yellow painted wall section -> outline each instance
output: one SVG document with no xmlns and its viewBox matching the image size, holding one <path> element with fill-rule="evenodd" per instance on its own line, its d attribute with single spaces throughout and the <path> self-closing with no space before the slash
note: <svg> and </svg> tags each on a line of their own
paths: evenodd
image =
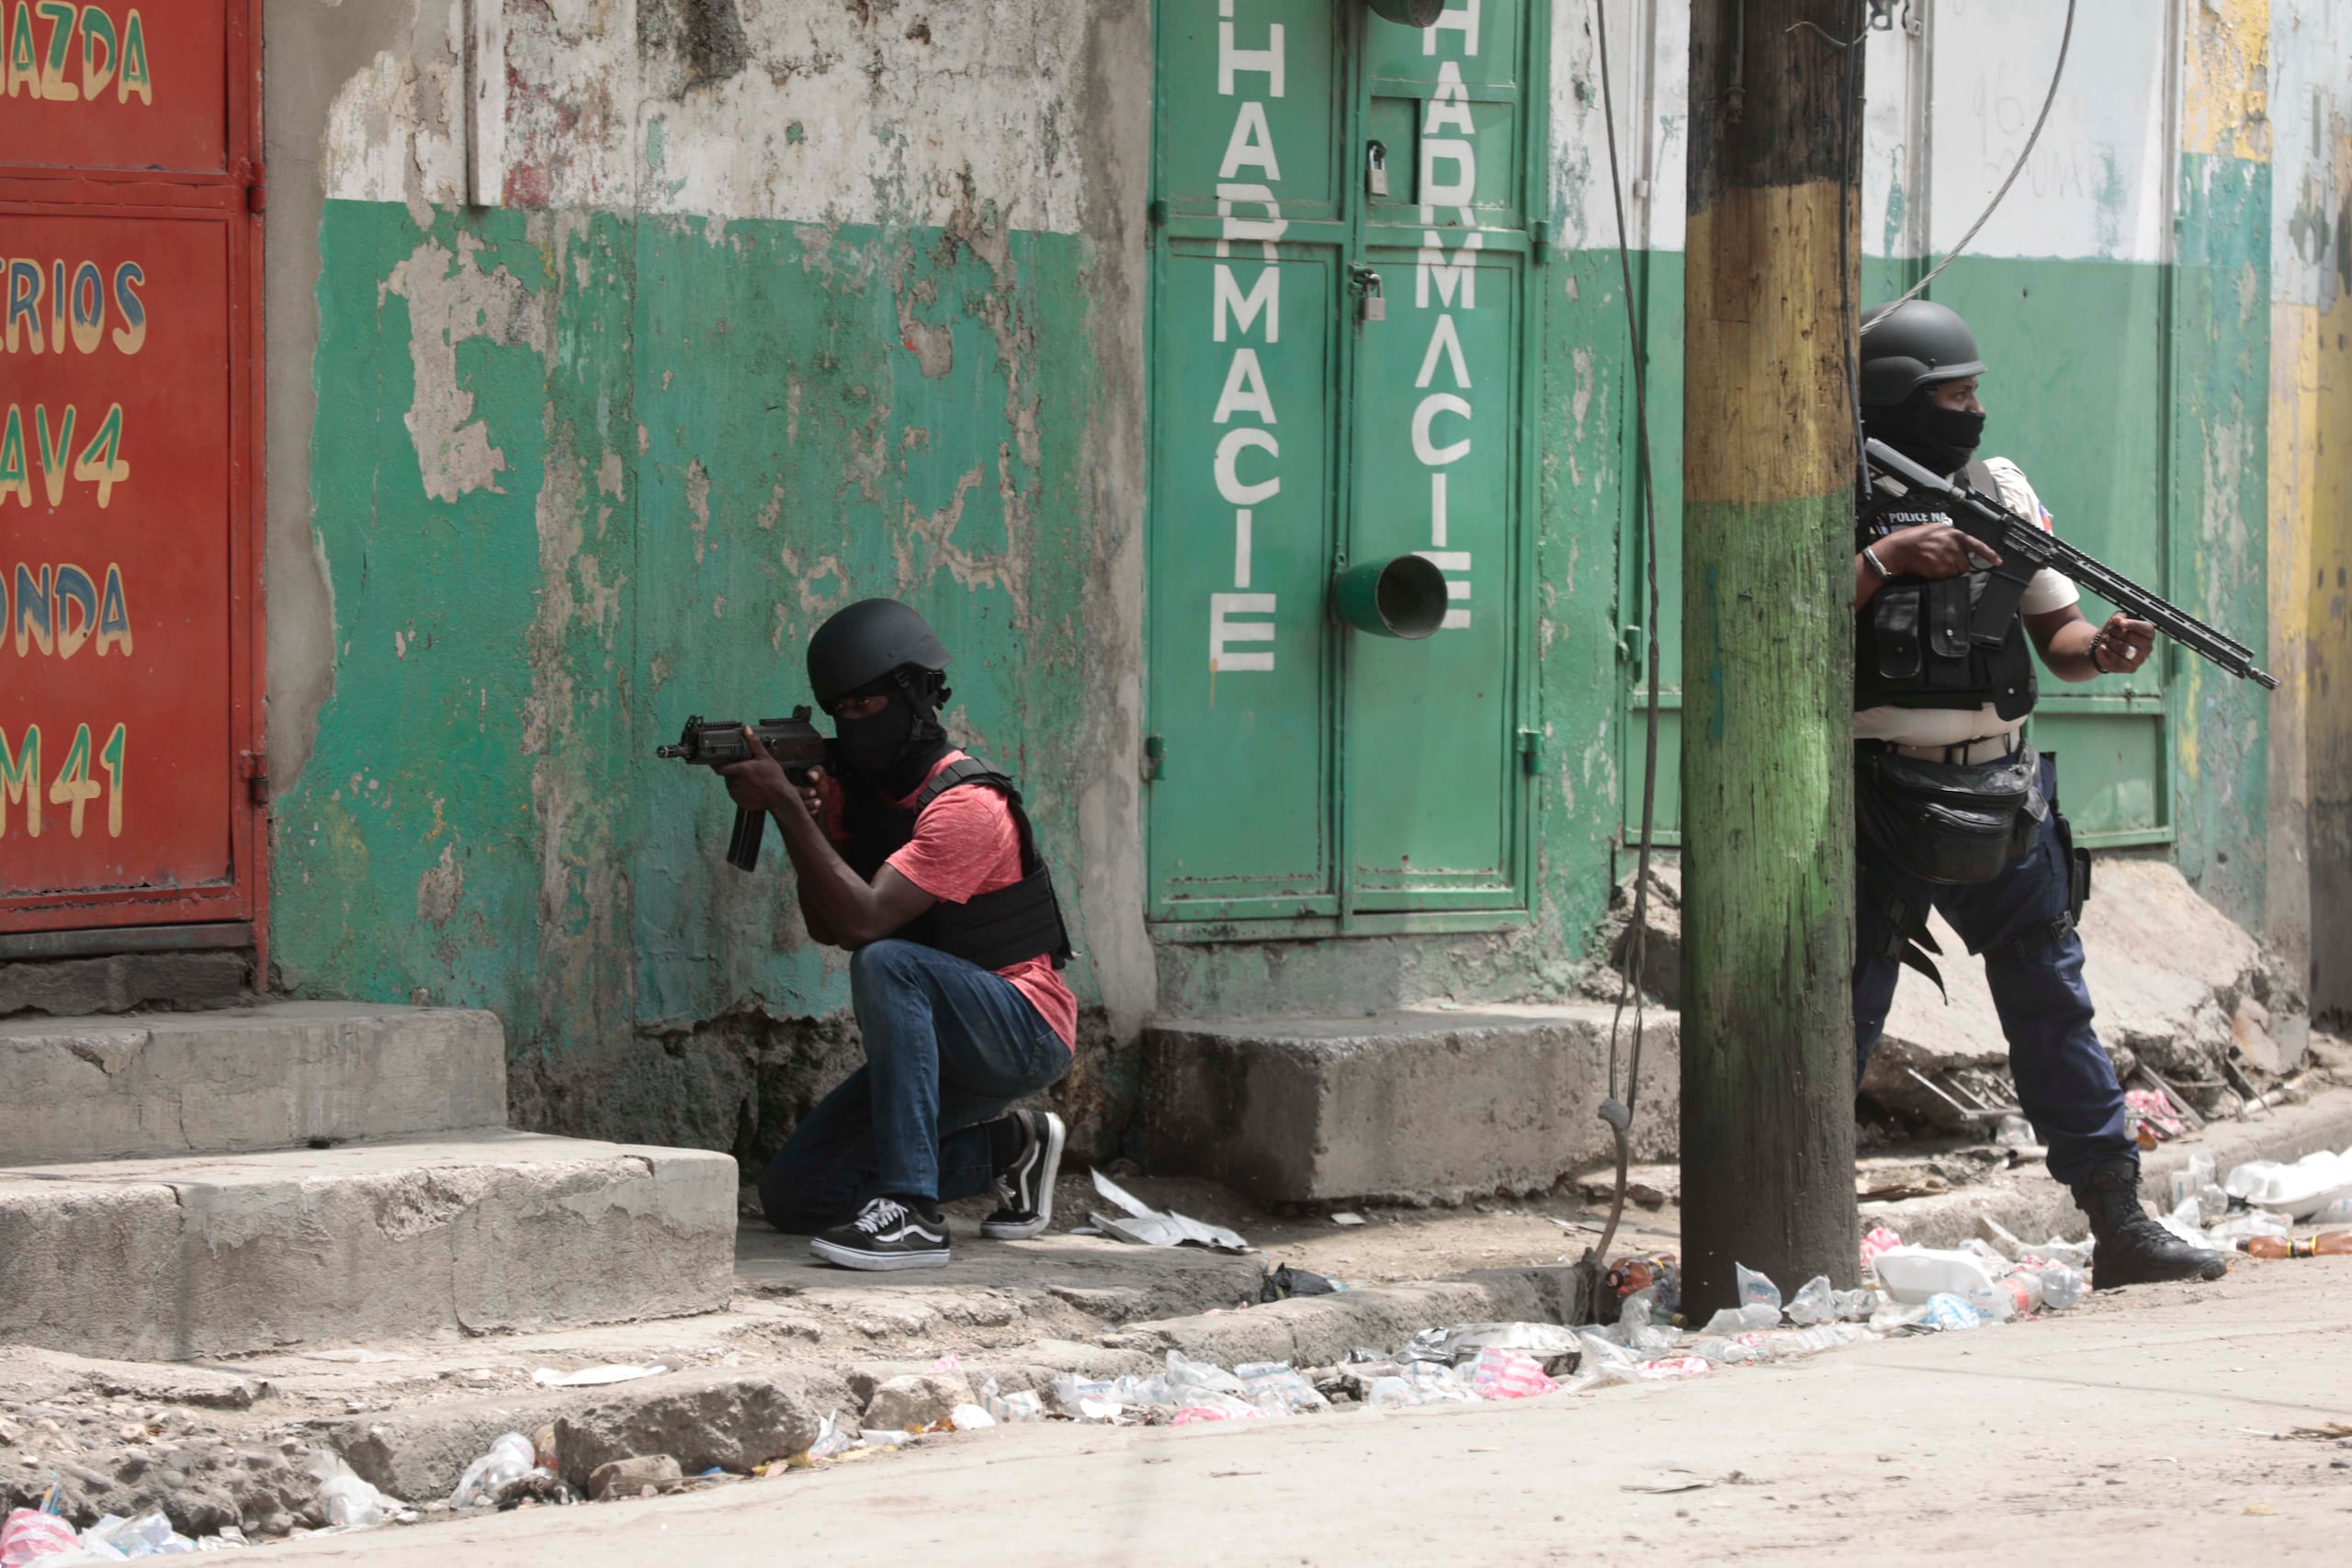
<svg viewBox="0 0 2352 1568">
<path fill-rule="evenodd" d="M 2314 550 L 2313 521 L 2318 493 L 2321 313 L 2316 305 L 2279 299 L 2272 303 L 2267 479 L 2269 530 L 2269 665 L 2282 684 L 2270 702 L 2270 781 L 2265 935 L 2300 976 L 2310 964 L 2309 781 L 2306 770 L 2308 714 L 2311 704 Z"/>
<path fill-rule="evenodd" d="M 2190 6 L 2184 62 L 2181 145 L 2184 153 L 2267 161 L 2271 152 L 2271 130 L 2268 115 L 2271 0 L 2199 0 Z"/>
</svg>

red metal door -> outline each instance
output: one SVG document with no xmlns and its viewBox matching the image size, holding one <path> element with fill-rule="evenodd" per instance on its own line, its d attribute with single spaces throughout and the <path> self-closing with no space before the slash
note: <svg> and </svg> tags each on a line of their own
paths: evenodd
<svg viewBox="0 0 2352 1568">
<path fill-rule="evenodd" d="M 259 944 L 264 935 L 258 533 L 260 498 L 258 1 L 0 0 L 0 933 L 208 924 Z"/>
</svg>

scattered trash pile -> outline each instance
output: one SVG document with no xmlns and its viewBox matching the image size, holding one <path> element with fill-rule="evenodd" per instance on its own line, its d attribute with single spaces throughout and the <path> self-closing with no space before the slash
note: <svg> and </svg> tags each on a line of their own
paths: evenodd
<svg viewBox="0 0 2352 1568">
<path fill-rule="evenodd" d="M 2170 1193 L 2173 1208 L 2159 1220 L 2172 1233 L 2196 1245 L 2240 1250 L 2259 1258 L 2281 1258 L 2352 1253 L 2352 1230 L 2296 1232 L 2298 1225 L 2352 1225 L 2352 1147 L 2341 1152 L 2318 1151 L 2290 1165 L 2264 1159 L 2236 1166 L 2220 1183 L 2215 1180 L 2215 1163 L 2209 1155 L 2191 1156 L 2187 1171 L 2174 1173 Z"/>
<path fill-rule="evenodd" d="M 0 1525 L 0 1564 L 14 1568 L 38 1562 L 44 1568 L 236 1549 L 249 1543 L 237 1527 L 227 1527 L 220 1533 L 195 1539 L 177 1533 L 161 1508 L 153 1508 L 129 1518 L 108 1514 L 78 1533 L 55 1509 L 55 1488 L 42 1507 L 14 1509 Z"/>
</svg>

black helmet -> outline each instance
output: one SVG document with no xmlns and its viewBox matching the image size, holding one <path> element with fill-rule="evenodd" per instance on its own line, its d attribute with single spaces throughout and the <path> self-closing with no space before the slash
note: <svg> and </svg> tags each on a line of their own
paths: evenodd
<svg viewBox="0 0 2352 1568">
<path fill-rule="evenodd" d="M 876 598 L 854 603 L 833 614 L 812 636 L 806 654 L 809 684 L 820 706 L 829 708 L 835 701 L 889 674 L 892 671 L 910 665 L 936 673 L 946 669 L 950 654 L 922 615 L 910 607 L 893 599 Z"/>
<path fill-rule="evenodd" d="M 1889 408 L 1903 404 L 1917 390 L 1933 384 L 1986 374 L 1975 339 L 1962 318 L 1949 307 L 1925 299 L 1912 299 L 1880 316 L 1879 307 L 1865 312 L 1860 359 L 1860 400 L 1866 407 Z"/>
</svg>

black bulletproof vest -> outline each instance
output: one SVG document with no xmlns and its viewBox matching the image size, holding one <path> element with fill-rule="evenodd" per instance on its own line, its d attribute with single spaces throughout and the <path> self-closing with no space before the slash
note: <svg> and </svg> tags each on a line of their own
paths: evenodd
<svg viewBox="0 0 2352 1568">
<path fill-rule="evenodd" d="M 892 935 L 956 955 L 983 968 L 997 970 L 1040 956 L 1050 956 L 1058 969 L 1073 956 L 1048 870 L 1035 848 L 1033 830 L 1011 778 L 987 762 L 967 757 L 946 764 L 925 784 L 912 807 L 897 807 L 852 788 L 844 800 L 844 824 L 850 838 L 844 859 L 869 882 L 890 855 L 910 840 L 919 813 L 947 790 L 959 786 L 993 787 L 1007 799 L 1019 838 L 1023 881 L 957 905 L 941 901 Z"/>
<path fill-rule="evenodd" d="M 1974 709 L 1990 703 L 2004 720 L 2020 719 L 2033 708 L 2038 696 L 2038 682 L 2021 615 L 2011 618 L 2004 642 L 1996 650 L 1977 647 L 1969 637 L 1975 604 L 1991 579 L 1989 569 L 1934 581 L 1905 573 L 1887 580 L 1856 620 L 1856 710 L 1883 705 L 1918 708 Z M 1895 493 L 1881 479 L 1858 520 L 1858 550 L 1905 527 L 1946 519 L 1945 509 L 1937 498 Z M 2000 493 L 1990 469 L 1978 461 L 1966 469 L 1969 484 L 1986 496 Z"/>
</svg>

